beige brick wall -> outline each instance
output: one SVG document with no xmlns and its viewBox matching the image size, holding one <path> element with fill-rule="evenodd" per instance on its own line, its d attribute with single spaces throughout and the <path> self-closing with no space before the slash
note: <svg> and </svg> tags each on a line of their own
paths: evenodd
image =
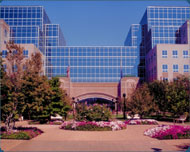
<svg viewBox="0 0 190 152">
<path fill-rule="evenodd" d="M 68 95 L 72 98 L 73 97 L 75 97 L 76 101 L 78 99 L 80 100 L 92 97 L 101 97 L 110 100 L 115 100 L 116 97 L 122 97 L 123 93 L 126 93 L 127 98 L 133 92 L 137 85 L 139 80 L 139 78 L 135 77 L 126 77 L 122 78 L 120 87 L 119 83 L 82 83 L 74 83 L 70 82 L 70 78 L 64 77 L 60 77 L 61 87 L 62 89 L 66 90 Z"/>
<path fill-rule="evenodd" d="M 165 77 L 166 79 L 167 77 L 169 81 L 171 81 L 175 78 L 180 75 L 183 75 L 190 76 L 190 73 L 186 72 L 184 72 L 184 65 L 189 65 L 190 67 L 190 45 L 188 44 L 158 44 L 150 51 L 149 51 L 146 57 L 146 80 L 149 81 L 157 80 L 161 80 Z M 162 66 L 163 64 L 167 64 L 168 66 L 168 72 L 163 72 L 162 70 Z M 162 58 L 162 50 L 167 50 L 167 58 Z M 184 58 L 183 55 L 183 51 L 186 50 L 187 50 L 189 55 L 189 58 Z M 173 50 L 177 50 L 178 52 L 178 56 L 177 58 L 173 58 L 173 53 L 172 55 Z M 173 64 L 177 64 L 178 66 L 178 72 L 173 72 Z M 155 66 L 156 68 L 155 76 L 153 72 L 153 76 L 148 75 Z M 150 63 L 151 56 L 153 59 Z M 155 53 L 155 58 L 154 56 Z"/>
</svg>

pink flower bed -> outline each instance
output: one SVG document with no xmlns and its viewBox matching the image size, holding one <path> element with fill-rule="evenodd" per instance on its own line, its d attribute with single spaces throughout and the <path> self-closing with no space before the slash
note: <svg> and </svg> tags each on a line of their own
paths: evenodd
<svg viewBox="0 0 190 152">
<path fill-rule="evenodd" d="M 149 129 L 144 132 L 144 135 L 149 136 L 153 138 L 164 139 L 190 139 L 190 126 L 186 126 L 172 125 L 162 125 L 152 128 Z"/>
<path fill-rule="evenodd" d="M 94 122 L 96 121 L 89 122 L 81 121 L 83 122 L 73 121 L 66 121 L 61 125 L 60 129 L 78 130 L 94 130 L 92 131 L 100 130 L 104 131 L 105 130 L 112 130 L 112 131 L 124 129 L 126 128 L 126 124 L 125 123 L 121 121 L 117 121 L 105 122 L 106 121 Z M 105 128 L 107 129 L 104 129 Z"/>
<path fill-rule="evenodd" d="M 129 120 L 125 122 L 126 124 L 131 125 L 158 125 L 158 122 L 156 120 L 152 119 L 139 119 L 137 120 Z"/>
</svg>

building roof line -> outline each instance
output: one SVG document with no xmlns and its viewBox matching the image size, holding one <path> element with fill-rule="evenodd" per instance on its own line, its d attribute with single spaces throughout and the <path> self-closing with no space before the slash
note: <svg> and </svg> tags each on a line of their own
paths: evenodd
<svg viewBox="0 0 190 152">
<path fill-rule="evenodd" d="M 189 6 L 164 6 L 156 5 L 158 6 L 154 5 L 156 6 L 147 6 L 147 8 L 161 7 L 164 8 L 190 8 Z"/>
<path fill-rule="evenodd" d="M 130 47 L 137 48 L 137 46 L 45 46 L 48 47 L 119 47 L 117 48 L 122 47 Z"/>
<path fill-rule="evenodd" d="M 43 8 L 45 6 L 37 5 L 1 5 L 0 7 L 42 7 Z"/>
</svg>

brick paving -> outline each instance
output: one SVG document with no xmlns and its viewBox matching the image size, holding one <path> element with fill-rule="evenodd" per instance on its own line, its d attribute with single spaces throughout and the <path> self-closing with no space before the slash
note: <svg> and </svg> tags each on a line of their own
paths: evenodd
<svg viewBox="0 0 190 152">
<path fill-rule="evenodd" d="M 170 140 L 160 140 L 151 138 L 143 135 L 143 132 L 147 129 L 154 126 L 150 125 L 128 125 L 126 130 L 116 131 L 105 131 L 101 132 L 95 131 L 94 132 L 90 131 L 68 131 L 59 129 L 59 125 L 29 125 L 31 126 L 35 126 L 43 130 L 44 133 L 30 140 L 24 141 L 26 140 L 1 140 L 1 148 L 5 151 L 180 151 L 178 150 L 184 151 L 183 147 L 187 147 L 187 145 L 190 145 L 190 139 Z M 28 126 L 26 122 L 20 122 L 16 124 L 18 125 Z M 163 124 L 163 122 L 160 123 Z"/>
</svg>

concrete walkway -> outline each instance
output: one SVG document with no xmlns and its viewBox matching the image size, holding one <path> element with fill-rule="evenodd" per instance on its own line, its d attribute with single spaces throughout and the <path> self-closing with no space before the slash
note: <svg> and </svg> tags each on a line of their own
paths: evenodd
<svg viewBox="0 0 190 152">
<path fill-rule="evenodd" d="M 59 125 L 31 125 L 43 129 L 44 133 L 36 137 L 31 140 L 1 140 L 1 148 L 5 151 L 180 151 L 178 150 L 184 151 L 183 147 L 190 145 L 190 139 L 170 140 L 160 140 L 151 138 L 143 135 L 143 132 L 147 129 L 155 126 L 147 125 L 128 125 L 126 130 L 116 131 L 100 131 L 102 132 L 94 131 L 96 132 L 88 131 L 67 131 L 59 129 Z M 26 123 L 21 125 L 28 126 Z"/>
</svg>

